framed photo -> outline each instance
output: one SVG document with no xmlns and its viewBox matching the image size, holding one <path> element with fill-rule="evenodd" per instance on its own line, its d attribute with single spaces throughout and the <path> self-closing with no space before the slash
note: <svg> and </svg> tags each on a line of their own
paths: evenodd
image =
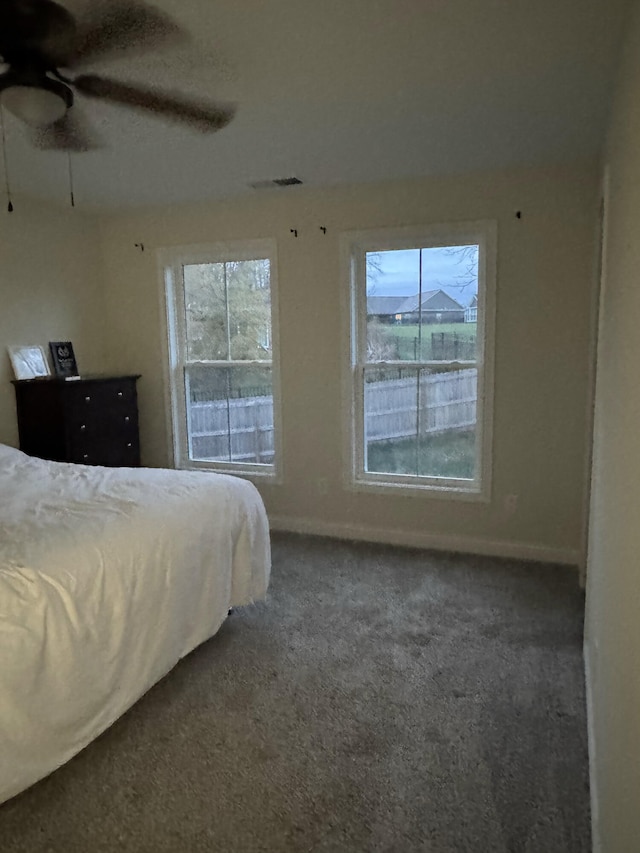
<svg viewBox="0 0 640 853">
<path fill-rule="evenodd" d="M 78 376 L 78 371 L 72 343 L 68 342 L 49 342 L 50 351 L 52 356 L 55 374 L 60 377 L 65 377 Z"/>
<path fill-rule="evenodd" d="M 8 349 L 16 380 L 31 379 L 51 376 L 51 373 L 44 348 L 39 345 L 20 345 L 16 346 L 9 346 Z"/>
</svg>

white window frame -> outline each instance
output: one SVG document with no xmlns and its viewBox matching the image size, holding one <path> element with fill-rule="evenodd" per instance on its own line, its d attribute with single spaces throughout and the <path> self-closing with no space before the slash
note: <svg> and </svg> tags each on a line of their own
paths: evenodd
<svg viewBox="0 0 640 853">
<path fill-rule="evenodd" d="M 497 228 L 494 220 L 477 221 L 348 232 L 341 234 L 341 259 L 343 274 L 344 357 L 343 392 L 343 451 L 345 462 L 345 487 L 356 490 L 474 501 L 489 501 L 491 493 L 493 414 Z M 365 466 L 364 364 L 395 367 L 410 367 L 414 362 L 367 362 L 364 358 L 367 329 L 366 292 L 366 253 L 380 251 L 466 245 L 479 244 L 477 357 L 478 381 L 476 442 L 477 475 L 473 480 L 367 472 Z"/>
<path fill-rule="evenodd" d="M 280 374 L 278 320 L 277 253 L 275 241 L 270 238 L 219 242 L 203 245 L 166 248 L 158 251 L 158 260 L 161 276 L 161 289 L 165 327 L 165 386 L 167 390 L 168 416 L 173 463 L 176 468 L 183 469 L 209 470 L 279 483 L 282 478 L 282 446 Z M 273 464 L 191 459 L 189 449 L 189 414 L 186 402 L 186 326 L 184 306 L 184 289 L 182 269 L 185 265 L 268 259 L 270 264 L 270 291 L 272 360 L 208 361 L 188 362 L 222 367 L 226 365 L 270 365 L 273 393 L 274 437 L 274 459 Z"/>
</svg>

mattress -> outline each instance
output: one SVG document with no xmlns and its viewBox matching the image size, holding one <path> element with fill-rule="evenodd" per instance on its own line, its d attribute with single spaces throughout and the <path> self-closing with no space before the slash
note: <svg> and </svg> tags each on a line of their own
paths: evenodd
<svg viewBox="0 0 640 853">
<path fill-rule="evenodd" d="M 184 472 L 156 469 L 104 468 L 43 461 L 0 444 L 0 802 L 10 798 L 60 766 L 100 734 L 185 655 L 217 631 L 232 606 L 246 605 L 265 597 L 270 575 L 270 553 L 267 517 L 260 496 L 252 484 L 239 478 L 206 472 Z"/>
</svg>

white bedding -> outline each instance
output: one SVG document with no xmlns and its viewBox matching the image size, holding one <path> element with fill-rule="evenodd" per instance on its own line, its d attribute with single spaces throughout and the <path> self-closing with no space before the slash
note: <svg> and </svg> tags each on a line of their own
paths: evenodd
<svg viewBox="0 0 640 853">
<path fill-rule="evenodd" d="M 91 467 L 41 461 L 0 444 L 0 803 L 56 769 L 101 733 L 186 654 L 217 631 L 231 607 L 264 598 L 269 580 L 270 558 L 267 518 L 260 498 L 253 484 L 233 477 L 201 472 Z"/>
</svg>

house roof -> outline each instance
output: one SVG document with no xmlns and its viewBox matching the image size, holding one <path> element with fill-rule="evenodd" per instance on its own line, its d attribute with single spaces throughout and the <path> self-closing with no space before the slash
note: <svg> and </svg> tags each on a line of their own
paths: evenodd
<svg viewBox="0 0 640 853">
<path fill-rule="evenodd" d="M 419 310 L 420 293 L 412 296 L 367 296 L 367 315 L 384 316 L 414 313 Z M 464 310 L 464 306 L 441 289 L 422 292 L 422 311 Z M 434 304 L 438 300 L 438 305 Z"/>
<path fill-rule="evenodd" d="M 422 292 L 422 310 L 463 310 L 464 306 L 442 289 Z M 419 309 L 419 293 L 414 296 L 408 297 L 404 309 L 404 313 L 417 312 Z"/>
<path fill-rule="evenodd" d="M 407 300 L 407 296 L 367 296 L 367 314 L 380 316 L 383 315 L 393 315 L 399 313 L 404 313 L 403 307 Z"/>
</svg>

